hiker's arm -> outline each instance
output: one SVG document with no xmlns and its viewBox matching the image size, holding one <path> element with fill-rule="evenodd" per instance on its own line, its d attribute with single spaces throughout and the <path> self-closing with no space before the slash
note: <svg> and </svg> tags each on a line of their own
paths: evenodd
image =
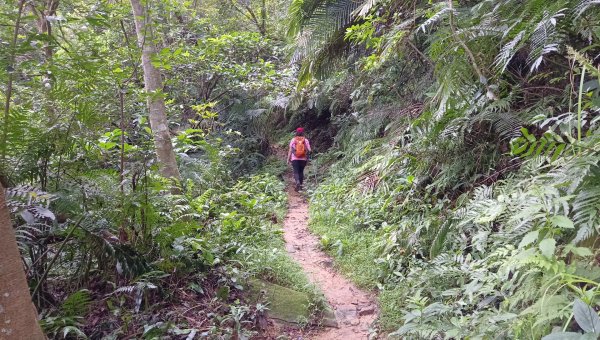
<svg viewBox="0 0 600 340">
<path fill-rule="evenodd" d="M 288 165 L 290 162 L 291 164 L 291 159 L 292 149 L 291 144 L 288 149 L 287 160 Z"/>
</svg>

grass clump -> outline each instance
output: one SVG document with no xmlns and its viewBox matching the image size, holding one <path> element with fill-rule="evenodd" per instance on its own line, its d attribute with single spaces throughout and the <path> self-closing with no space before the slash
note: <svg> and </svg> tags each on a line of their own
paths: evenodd
<svg viewBox="0 0 600 340">
<path fill-rule="evenodd" d="M 341 271 L 345 274 L 360 287 L 370 289 L 375 289 L 380 274 L 375 262 L 377 258 L 375 250 L 378 231 L 371 228 L 363 228 L 360 220 L 357 216 L 357 211 L 351 206 L 352 198 L 346 199 L 341 198 L 347 194 L 348 183 L 343 180 L 337 179 L 322 184 L 313 194 L 311 200 L 309 228 L 315 233 L 321 237 L 321 247 L 334 257 Z"/>
</svg>

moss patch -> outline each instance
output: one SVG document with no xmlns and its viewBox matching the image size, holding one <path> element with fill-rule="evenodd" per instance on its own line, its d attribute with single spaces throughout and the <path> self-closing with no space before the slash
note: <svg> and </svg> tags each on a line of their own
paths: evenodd
<svg viewBox="0 0 600 340">
<path fill-rule="evenodd" d="M 297 324 L 305 324 L 309 322 L 311 315 L 311 302 L 308 294 L 291 289 L 278 285 L 259 280 L 251 280 L 249 295 L 253 302 L 257 302 L 266 300 L 268 302 L 269 316 L 274 319 Z"/>
</svg>

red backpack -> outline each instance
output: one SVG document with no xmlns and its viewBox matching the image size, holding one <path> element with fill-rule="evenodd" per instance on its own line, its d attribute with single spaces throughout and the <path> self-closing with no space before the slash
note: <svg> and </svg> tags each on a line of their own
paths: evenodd
<svg viewBox="0 0 600 340">
<path fill-rule="evenodd" d="M 297 158 L 306 158 L 306 152 L 305 137 L 304 137 L 299 136 L 295 137 L 295 146 L 292 151 Z"/>
</svg>

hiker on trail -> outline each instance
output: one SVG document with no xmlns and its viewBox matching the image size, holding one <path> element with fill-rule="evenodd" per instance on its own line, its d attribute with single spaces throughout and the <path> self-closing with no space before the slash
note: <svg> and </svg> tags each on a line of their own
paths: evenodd
<svg viewBox="0 0 600 340">
<path fill-rule="evenodd" d="M 311 151 L 311 147 L 308 139 L 304 135 L 304 130 L 301 126 L 296 129 L 296 136 L 290 141 L 288 155 L 287 160 L 288 164 L 292 164 L 294 175 L 295 183 L 295 187 L 296 191 L 301 191 L 304 178 L 304 169 L 307 163 L 308 159 L 308 155 Z"/>
</svg>

